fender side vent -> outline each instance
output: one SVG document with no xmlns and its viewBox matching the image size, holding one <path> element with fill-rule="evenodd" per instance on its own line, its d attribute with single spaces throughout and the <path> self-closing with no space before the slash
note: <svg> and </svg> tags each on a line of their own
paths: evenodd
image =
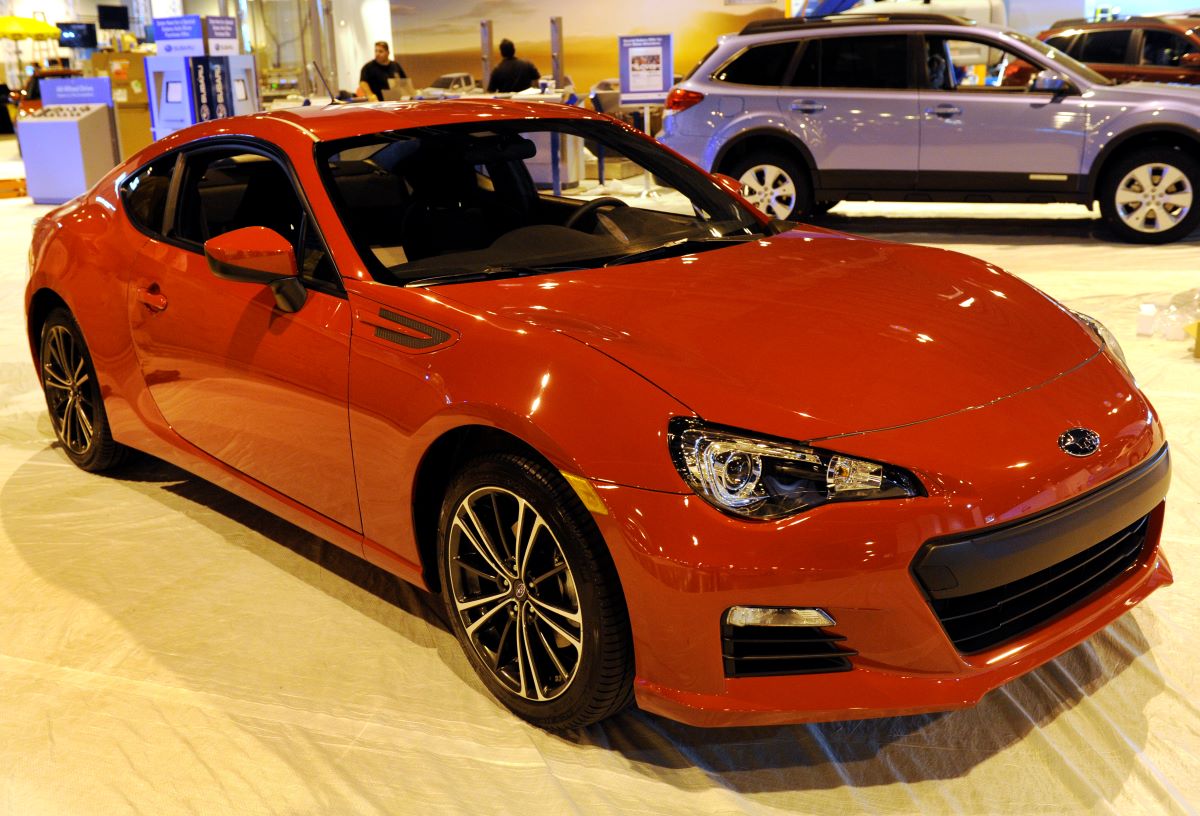
<svg viewBox="0 0 1200 816">
<path fill-rule="evenodd" d="M 429 348 L 446 342 L 451 336 L 445 331 L 386 309 L 380 309 L 380 316 L 409 330 L 408 332 L 398 331 L 378 326 L 374 326 L 376 337 L 390 341 L 409 348 L 418 349 Z"/>
</svg>

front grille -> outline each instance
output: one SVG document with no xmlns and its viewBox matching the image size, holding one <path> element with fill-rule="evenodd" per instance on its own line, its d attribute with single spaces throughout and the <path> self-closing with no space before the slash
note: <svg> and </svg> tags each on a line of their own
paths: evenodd
<svg viewBox="0 0 1200 816">
<path fill-rule="evenodd" d="M 722 624 L 722 643 L 725 673 L 726 677 L 737 677 L 805 674 L 849 671 L 852 667 L 848 658 L 858 653 L 840 646 L 845 637 L 817 627 L 761 626 L 734 626 Z"/>
<path fill-rule="evenodd" d="M 986 650 L 1020 635 L 1079 604 L 1119 576 L 1136 562 L 1146 540 L 1149 516 L 1145 516 L 1124 529 L 1095 545 L 1065 560 L 1025 577 L 981 592 L 931 601 L 933 609 L 956 648 L 963 654 Z"/>
</svg>

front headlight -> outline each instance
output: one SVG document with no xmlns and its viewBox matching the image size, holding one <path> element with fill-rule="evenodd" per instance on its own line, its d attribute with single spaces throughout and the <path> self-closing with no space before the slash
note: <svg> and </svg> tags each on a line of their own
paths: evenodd
<svg viewBox="0 0 1200 816">
<path fill-rule="evenodd" d="M 1115 336 L 1104 324 L 1092 317 L 1077 311 L 1071 310 L 1071 313 L 1096 335 L 1106 349 L 1125 371 L 1132 376 L 1122 348 Z"/>
<path fill-rule="evenodd" d="M 668 440 L 673 460 L 680 474 L 696 493 L 718 509 L 738 517 L 767 520 L 781 518 L 828 502 L 912 497 L 925 495 L 918 478 L 897 467 L 793 443 L 757 438 L 740 432 L 710 427 L 697 420 L 677 417 L 670 422 Z"/>
</svg>

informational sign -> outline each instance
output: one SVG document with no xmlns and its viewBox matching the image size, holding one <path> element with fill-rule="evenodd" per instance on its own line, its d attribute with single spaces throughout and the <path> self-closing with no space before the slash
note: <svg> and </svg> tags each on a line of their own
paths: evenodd
<svg viewBox="0 0 1200 816">
<path fill-rule="evenodd" d="M 673 82 L 674 71 L 672 34 L 660 35 L 619 36 L 620 94 L 621 104 L 660 104 L 664 102 Z"/>
<path fill-rule="evenodd" d="M 207 53 L 211 56 L 234 55 L 240 53 L 236 19 L 232 17 L 209 16 L 204 19 L 207 47 Z"/>
<path fill-rule="evenodd" d="M 185 15 L 185 16 L 166 18 L 156 18 L 153 22 L 157 51 L 160 56 L 201 56 L 205 55 L 203 30 L 200 15 Z"/>
<path fill-rule="evenodd" d="M 197 57 L 189 60 L 196 122 L 204 122 L 225 117 L 231 115 L 233 110 L 233 89 L 231 88 L 228 57 Z"/>
<path fill-rule="evenodd" d="M 43 106 L 79 105 L 88 104 L 102 104 L 111 107 L 114 101 L 109 77 L 79 78 L 46 78 L 39 81 Z"/>
</svg>

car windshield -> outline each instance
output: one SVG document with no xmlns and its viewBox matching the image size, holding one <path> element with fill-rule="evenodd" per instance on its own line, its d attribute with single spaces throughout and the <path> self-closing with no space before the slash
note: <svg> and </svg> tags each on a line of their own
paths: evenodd
<svg viewBox="0 0 1200 816">
<path fill-rule="evenodd" d="M 1087 65 L 1076 60 L 1064 52 L 1036 39 L 1015 31 L 1006 31 L 1005 35 L 1037 51 L 1047 59 L 1052 61 L 1092 83 L 1100 85 L 1115 85 L 1114 81 L 1098 73 Z"/>
<path fill-rule="evenodd" d="M 430 87 L 444 89 L 451 88 L 456 77 L 450 76 L 442 76 L 435 79 Z"/>
<path fill-rule="evenodd" d="M 375 279 L 395 285 L 428 285 L 497 276 L 558 272 L 712 250 L 768 232 L 761 219 L 712 180 L 653 142 L 612 122 L 586 120 L 555 120 L 538 118 L 462 123 L 386 132 L 319 145 L 317 158 L 334 206 Z"/>
</svg>

